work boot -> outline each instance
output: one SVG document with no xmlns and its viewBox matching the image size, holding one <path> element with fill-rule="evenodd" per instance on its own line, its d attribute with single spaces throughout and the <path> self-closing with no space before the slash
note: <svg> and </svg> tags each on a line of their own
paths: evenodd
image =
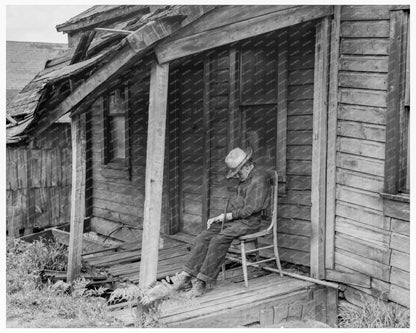
<svg viewBox="0 0 416 333">
<path fill-rule="evenodd" d="M 178 278 L 174 281 L 173 285 L 173 289 L 177 291 L 185 289 L 190 289 L 192 286 L 191 279 L 191 275 L 190 275 L 184 271 L 183 271 L 177 276 Z"/>
<path fill-rule="evenodd" d="M 198 279 L 197 278 L 193 284 L 192 288 L 189 292 L 189 296 L 199 297 L 200 296 L 204 294 L 206 290 L 206 282 L 202 280 Z"/>
</svg>

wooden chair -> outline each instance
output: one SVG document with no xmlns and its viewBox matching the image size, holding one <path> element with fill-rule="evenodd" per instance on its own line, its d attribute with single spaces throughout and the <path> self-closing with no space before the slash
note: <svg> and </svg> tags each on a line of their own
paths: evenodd
<svg viewBox="0 0 416 333">
<path fill-rule="evenodd" d="M 265 229 L 255 233 L 239 237 L 236 241 L 240 244 L 241 260 L 237 260 L 234 258 L 227 255 L 227 259 L 233 261 L 241 262 L 242 265 L 245 287 L 248 287 L 248 274 L 247 267 L 252 266 L 271 261 L 276 261 L 281 277 L 283 274 L 278 251 L 277 230 L 277 218 L 278 196 L 278 173 L 273 169 L 273 175 L 270 179 L 271 187 L 270 199 L 271 215 L 271 224 Z M 262 247 L 258 247 L 258 238 L 264 236 L 272 234 L 273 244 Z M 268 259 L 260 260 L 259 251 L 264 250 L 272 247 L 274 256 Z M 256 261 L 247 261 L 247 255 L 256 252 Z M 247 250 L 245 245 L 249 242 L 254 242 L 254 248 Z M 222 267 L 223 280 L 225 277 L 225 262 Z"/>
</svg>

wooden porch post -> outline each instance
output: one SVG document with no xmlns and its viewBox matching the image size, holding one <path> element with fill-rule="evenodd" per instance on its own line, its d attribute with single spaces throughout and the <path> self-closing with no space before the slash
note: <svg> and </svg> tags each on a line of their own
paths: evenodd
<svg viewBox="0 0 416 333">
<path fill-rule="evenodd" d="M 166 118 L 168 91 L 169 64 L 158 65 L 155 60 L 151 67 L 150 89 L 149 96 L 149 111 L 147 145 L 145 187 L 144 217 L 143 222 L 142 249 L 139 282 L 141 288 L 145 288 L 155 281 L 156 277 L 158 261 L 159 237 L 161 220 L 162 194 L 165 142 Z"/>
<path fill-rule="evenodd" d="M 314 85 L 313 118 L 312 166 L 312 175 L 311 198 L 312 203 L 311 214 L 312 237 L 311 240 L 311 255 L 310 259 L 311 277 L 321 279 L 325 277 L 325 228 L 326 206 L 326 163 L 327 141 L 327 123 L 328 101 L 328 76 L 329 54 L 330 28 L 330 17 L 326 17 L 316 24 L 316 31 Z"/>
<path fill-rule="evenodd" d="M 72 157 L 72 179 L 71 202 L 70 232 L 68 262 L 67 279 L 68 283 L 72 281 L 80 274 L 81 265 L 82 243 L 83 232 L 85 212 L 85 184 L 86 166 L 85 161 L 86 147 L 85 114 L 81 114 L 71 117 L 71 123 Z"/>
<path fill-rule="evenodd" d="M 338 82 L 339 60 L 339 53 L 341 14 L 341 5 L 334 6 L 334 17 L 331 24 L 330 68 L 329 75 L 329 95 L 328 116 L 327 153 L 327 181 L 326 218 L 325 265 L 326 269 L 334 269 L 335 265 L 335 223 L 336 193 L 336 154 L 337 126 L 338 104 Z"/>
</svg>

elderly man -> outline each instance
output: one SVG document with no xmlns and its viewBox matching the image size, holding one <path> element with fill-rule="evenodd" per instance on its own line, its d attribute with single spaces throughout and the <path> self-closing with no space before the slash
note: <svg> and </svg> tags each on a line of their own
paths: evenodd
<svg viewBox="0 0 416 333">
<path fill-rule="evenodd" d="M 246 151 L 239 148 L 232 149 L 224 160 L 230 170 L 225 178 L 236 178 L 240 180 L 235 196 L 230 202 L 230 207 L 226 213 L 207 219 L 207 230 L 202 231 L 196 238 L 194 246 L 174 288 L 178 290 L 191 287 L 191 277 L 197 277 L 192 287 L 191 294 L 198 297 L 206 291 L 206 284 L 216 280 L 229 248 L 233 240 L 238 237 L 259 231 L 261 219 L 261 211 L 267 207 L 269 202 L 268 174 L 264 171 L 257 169 L 251 157 L 252 153 L 251 147 Z M 222 229 L 222 223 L 225 219 L 225 222 Z"/>
</svg>

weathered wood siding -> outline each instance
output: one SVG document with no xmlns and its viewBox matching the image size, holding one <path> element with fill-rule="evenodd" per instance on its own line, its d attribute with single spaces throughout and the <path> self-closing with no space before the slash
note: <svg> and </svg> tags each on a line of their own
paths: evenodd
<svg viewBox="0 0 416 333">
<path fill-rule="evenodd" d="M 70 211 L 71 176 L 71 134 L 69 124 L 53 124 L 50 129 L 34 140 L 33 145 L 16 146 L 7 144 L 6 153 L 6 179 L 7 231 L 9 232 L 13 226 L 15 237 L 32 233 L 35 227 L 40 228 L 49 227 L 69 223 Z"/>
<path fill-rule="evenodd" d="M 352 272 L 364 281 L 370 278 L 370 288 L 357 287 L 361 292 L 409 306 L 408 281 L 409 276 L 408 269 L 408 222 L 385 216 L 383 212 L 383 200 L 379 193 L 383 192 L 386 131 L 387 81 L 389 46 L 390 17 L 389 6 L 341 6 L 341 29 L 338 83 L 339 95 L 337 133 L 335 245 L 335 271 Z M 354 303 L 359 303 L 358 291 L 351 286 L 345 294 L 347 300 Z M 404 267 L 399 267 L 401 263 L 406 263 Z"/>
<path fill-rule="evenodd" d="M 260 168 L 275 166 L 279 159 L 277 146 L 278 90 L 278 44 L 285 45 L 288 57 L 287 70 L 287 126 L 284 130 L 287 134 L 286 174 L 281 176 L 287 180 L 282 185 L 281 198 L 279 204 L 279 241 L 282 260 L 308 266 L 310 261 L 311 211 L 312 120 L 315 36 L 315 22 L 308 22 L 285 30 L 286 35 L 280 31 L 227 47 L 215 49 L 197 57 L 190 58 L 172 71 L 169 120 L 170 132 L 169 146 L 170 154 L 171 217 L 181 220 L 171 230 L 180 230 L 196 235 L 202 227 L 204 201 L 206 202 L 208 216 L 216 216 L 224 211 L 227 196 L 232 196 L 236 181 L 225 179 L 227 171 L 224 159 L 230 149 L 237 146 L 245 147 L 248 143 L 256 149 L 255 159 Z M 258 79 L 266 68 L 268 76 L 274 75 L 274 83 L 268 85 Z M 246 56 L 243 60 L 245 68 L 241 69 L 241 52 L 243 48 Z M 203 177 L 208 177 L 208 185 L 205 189 Z M 287 36 L 287 42 L 279 40 L 280 36 Z M 208 165 L 204 170 L 204 159 L 208 159 Z M 255 62 L 264 60 L 264 66 Z M 272 63 L 266 61 L 272 57 Z"/>
<path fill-rule="evenodd" d="M 288 28 L 288 86 L 287 109 L 287 159 L 286 174 L 287 180 L 286 189 L 286 196 L 279 199 L 278 220 L 279 243 L 281 247 L 281 259 L 286 261 L 310 266 L 311 208 L 311 185 L 312 153 L 312 129 L 313 123 L 312 119 L 313 107 L 314 79 L 315 47 L 315 22 L 313 21 Z"/>
<path fill-rule="evenodd" d="M 126 167 L 110 163 L 104 164 L 103 159 L 104 136 L 103 131 L 103 104 L 101 96 L 93 103 L 90 110 L 91 120 L 87 126 L 91 128 L 91 144 L 89 148 L 92 156 L 91 162 L 92 196 L 91 203 L 92 207 L 91 211 L 92 217 L 91 221 L 93 230 L 106 235 L 117 227 L 117 222 L 138 227 L 142 227 L 144 200 L 144 187 L 146 156 L 147 124 L 148 118 L 149 68 L 140 63 L 144 67 L 143 72 L 134 67 L 130 72 L 129 79 L 131 83 L 129 87 L 130 94 L 128 124 L 130 152 L 130 163 Z M 135 230 L 129 229 L 134 234 Z"/>
</svg>

